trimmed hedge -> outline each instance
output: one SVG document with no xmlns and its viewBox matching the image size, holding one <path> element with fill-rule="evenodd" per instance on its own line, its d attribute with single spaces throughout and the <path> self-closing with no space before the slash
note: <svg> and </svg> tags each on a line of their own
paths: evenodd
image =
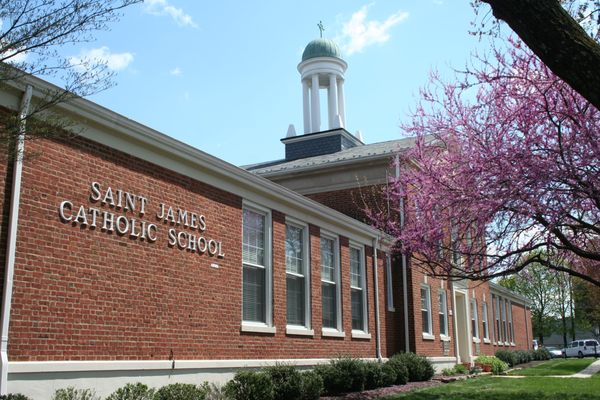
<svg viewBox="0 0 600 400">
<path fill-rule="evenodd" d="M 365 384 L 365 390 L 369 390 L 384 387 L 390 386 L 394 384 L 396 380 L 396 372 L 393 367 L 387 364 L 388 363 L 383 364 L 378 362 L 366 362 L 365 365 L 365 371 L 366 375 Z"/>
<path fill-rule="evenodd" d="M 265 368 L 264 371 L 271 379 L 274 387 L 274 400 L 300 400 L 302 395 L 302 380 L 300 372 L 293 365 L 278 364 L 277 365 Z"/>
<path fill-rule="evenodd" d="M 157 390 L 154 396 L 154 400 L 205 400 L 205 391 L 201 388 L 195 385 L 191 384 L 177 383 L 164 386 Z"/>
<path fill-rule="evenodd" d="M 155 390 L 150 388 L 146 385 L 138 382 L 134 384 L 130 383 L 118 389 L 106 398 L 106 400 L 153 400 L 155 394 Z"/>
<path fill-rule="evenodd" d="M 492 370 L 491 369 L 492 374 L 497 375 L 501 374 L 508 369 L 509 365 L 505 362 L 494 356 L 487 356 L 481 355 L 483 356 L 478 356 L 475 360 L 475 362 L 483 365 L 487 365 L 491 366 Z"/>
<path fill-rule="evenodd" d="M 253 371 L 240 371 L 235 374 L 234 378 L 227 383 L 225 387 L 226 394 L 233 400 L 273 400 L 275 392 L 272 379 L 266 373 Z"/>
<path fill-rule="evenodd" d="M 323 380 L 319 374 L 314 371 L 306 371 L 301 373 L 302 389 L 302 393 L 301 400 L 318 400 L 323 392 Z"/>
<path fill-rule="evenodd" d="M 9 393 L 11 394 L 1 395 L 0 396 L 0 400 L 31 400 L 30 398 L 20 393 Z"/>
<path fill-rule="evenodd" d="M 547 360 L 551 359 L 551 355 L 547 349 L 543 348 L 539 348 L 538 350 L 507 350 L 501 349 L 496 352 L 496 357 L 507 363 L 511 367 L 521 364 L 536 360 Z"/>
<path fill-rule="evenodd" d="M 52 400 L 100 400 L 99 396 L 97 396 L 93 390 L 89 389 L 76 389 L 73 387 L 66 387 L 68 388 L 60 389 L 56 390 L 53 396 L 52 395 Z"/>
<path fill-rule="evenodd" d="M 344 393 L 362 391 L 364 388 L 366 377 L 365 362 L 359 359 L 348 357 L 340 357 L 330 360 L 330 364 L 318 365 L 314 370 L 323 378 L 324 392 L 328 395 L 338 395 Z"/>
<path fill-rule="evenodd" d="M 399 362 L 404 365 L 405 365 L 408 371 L 408 380 L 411 382 L 427 381 L 431 379 L 435 372 L 433 365 L 426 357 L 420 356 L 414 353 L 400 353 L 391 357 L 390 361 L 395 360 L 392 362 Z"/>
</svg>

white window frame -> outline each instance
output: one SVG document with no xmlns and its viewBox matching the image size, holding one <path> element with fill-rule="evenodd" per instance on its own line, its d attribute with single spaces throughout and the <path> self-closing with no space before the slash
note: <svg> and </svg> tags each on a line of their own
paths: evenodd
<svg viewBox="0 0 600 400">
<path fill-rule="evenodd" d="M 482 303 L 482 313 L 483 335 L 483 339 L 485 343 L 490 343 L 489 326 L 489 319 L 487 303 L 488 302 L 484 301 Z"/>
<path fill-rule="evenodd" d="M 341 279 L 340 256 L 339 238 L 337 235 L 321 230 L 320 234 L 321 240 L 324 239 L 333 241 L 334 255 L 334 275 L 335 281 L 324 280 L 321 274 L 321 292 L 323 282 L 331 284 L 335 284 L 336 300 L 336 328 L 322 327 L 322 336 L 329 337 L 344 337 L 345 335 L 343 331 L 342 318 L 341 289 Z"/>
<path fill-rule="evenodd" d="M 447 307 L 447 293 L 445 289 L 439 289 L 438 296 L 438 301 L 440 304 L 440 308 L 438 311 L 438 315 L 443 315 L 444 319 L 444 323 L 445 331 L 442 331 L 442 326 L 440 323 L 440 339 L 444 341 L 450 339 L 449 330 L 448 305 Z M 439 302 L 439 298 L 443 298 L 443 302 Z"/>
<path fill-rule="evenodd" d="M 515 345 L 514 331 L 514 327 L 512 315 L 512 302 L 509 300 L 507 300 L 507 305 L 508 331 L 510 344 L 513 346 Z"/>
<path fill-rule="evenodd" d="M 395 311 L 394 303 L 393 284 L 391 256 L 388 252 L 385 256 L 386 273 L 387 293 L 387 307 L 388 311 L 393 312 Z"/>
<path fill-rule="evenodd" d="M 243 241 L 243 213 L 245 209 L 255 213 L 264 215 L 265 221 L 265 244 L 264 255 L 265 265 L 261 266 L 243 262 L 242 256 L 242 294 L 241 315 L 242 317 L 241 330 L 245 332 L 271 333 L 275 333 L 277 329 L 273 325 L 272 305 L 273 291 L 272 268 L 272 217 L 271 210 L 251 202 L 244 200 L 242 206 L 242 243 Z M 265 272 L 265 322 L 251 321 L 247 321 L 243 320 L 243 271 L 244 265 L 255 267 L 264 268 Z"/>
<path fill-rule="evenodd" d="M 359 255 L 360 281 L 361 287 L 352 286 L 352 279 L 350 275 L 350 292 L 352 293 L 352 290 L 361 290 L 362 294 L 362 304 L 363 330 L 352 329 L 352 338 L 370 338 L 368 331 L 368 318 L 367 295 L 366 275 L 365 260 L 365 249 L 363 245 L 352 242 L 349 243 L 349 262 L 351 262 L 351 249 L 359 250 Z M 350 267 L 350 273 L 351 275 L 351 265 Z M 368 336 L 364 336 L 366 333 Z M 351 319 L 352 321 L 352 314 Z"/>
<path fill-rule="evenodd" d="M 423 311 L 427 311 L 428 321 L 428 325 L 429 331 L 422 331 L 422 335 L 424 339 L 432 340 L 435 338 L 433 334 L 432 314 L 431 291 L 430 285 L 425 284 L 420 285 L 420 296 L 419 296 L 421 316 L 423 315 Z M 422 290 L 426 290 L 426 307 L 424 310 L 422 307 Z M 421 329 L 423 329 L 423 322 L 421 325 Z"/>
<path fill-rule="evenodd" d="M 500 297 L 496 295 L 495 294 L 494 301 L 495 305 L 493 305 L 495 313 L 495 325 L 494 329 L 495 335 L 495 339 L 498 345 L 500 345 L 502 341 L 502 329 L 501 325 L 500 304 Z"/>
<path fill-rule="evenodd" d="M 287 292 L 287 279 L 288 275 L 301 276 L 304 278 L 304 317 L 305 323 L 304 325 L 288 324 L 286 326 L 286 333 L 296 335 L 313 335 L 314 331 L 311 328 L 311 318 L 310 273 L 310 250 L 309 241 L 310 241 L 308 224 L 293 218 L 286 216 L 285 224 L 286 226 L 286 235 L 288 225 L 301 230 L 302 238 L 303 242 L 302 251 L 303 260 L 302 261 L 303 275 L 288 271 L 286 261 L 286 294 Z M 286 302 L 286 317 L 287 315 L 287 300 Z"/>
<path fill-rule="evenodd" d="M 501 301 L 500 308 L 501 306 L 502 327 L 502 331 L 503 341 L 505 345 L 509 345 L 508 337 L 507 314 L 506 303 L 506 299 L 502 298 L 501 297 Z"/>
<path fill-rule="evenodd" d="M 476 298 L 472 298 L 471 301 L 471 324 L 473 341 L 478 343 L 480 342 L 479 331 L 479 324 L 478 315 L 477 302 Z M 473 328 L 474 326 L 474 330 L 473 332 Z"/>
</svg>

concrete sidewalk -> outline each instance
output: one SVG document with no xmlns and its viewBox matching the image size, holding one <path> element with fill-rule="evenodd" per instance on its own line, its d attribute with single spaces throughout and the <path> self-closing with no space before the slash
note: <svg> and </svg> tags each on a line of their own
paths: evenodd
<svg viewBox="0 0 600 400">
<path fill-rule="evenodd" d="M 595 374 L 600 372 L 600 359 L 598 359 L 584 369 L 579 372 L 572 375 L 555 375 L 543 376 L 541 377 L 558 378 L 590 378 Z M 534 377 L 532 376 L 505 375 L 496 375 L 497 377 L 510 378 L 520 379 L 530 377 Z"/>
<path fill-rule="evenodd" d="M 600 372 L 600 359 L 598 359 L 586 368 L 583 370 L 575 374 L 570 376 L 570 377 L 577 378 L 589 378 L 593 375 L 599 372 Z"/>
</svg>

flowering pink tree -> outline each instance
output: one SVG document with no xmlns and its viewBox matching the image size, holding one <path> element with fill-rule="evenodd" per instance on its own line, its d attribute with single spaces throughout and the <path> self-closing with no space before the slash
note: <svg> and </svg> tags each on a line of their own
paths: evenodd
<svg viewBox="0 0 600 400">
<path fill-rule="evenodd" d="M 406 213 L 404 225 L 386 211 L 371 209 L 367 211 L 374 224 L 395 236 L 401 251 L 411 253 L 414 261 L 432 274 L 463 278 L 487 279 L 516 272 L 534 263 L 579 277 L 600 286 L 600 281 L 584 271 L 591 267 L 600 267 L 600 112 L 573 89 L 555 75 L 528 49 L 517 40 L 509 40 L 505 51 L 494 51 L 492 58 L 477 58 L 477 66 L 460 73 L 458 83 L 448 84 L 433 76 L 430 86 L 422 91 L 422 97 L 410 124 L 403 127 L 409 135 L 417 135 L 417 145 L 400 156 L 401 172 L 385 192 L 390 203 L 398 208 L 391 213 Z"/>
</svg>

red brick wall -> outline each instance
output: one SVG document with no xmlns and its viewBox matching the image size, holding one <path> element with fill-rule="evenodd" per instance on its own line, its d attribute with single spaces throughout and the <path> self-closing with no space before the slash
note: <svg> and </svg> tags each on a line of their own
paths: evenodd
<svg viewBox="0 0 600 400">
<path fill-rule="evenodd" d="M 346 189 L 312 194 L 306 196 L 316 201 L 362 222 L 369 223 L 363 210 L 367 208 L 381 209 L 387 205 L 382 199 L 381 192 L 381 186 L 367 186 L 359 188 Z"/>
<path fill-rule="evenodd" d="M 25 162 L 10 331 L 9 357 L 13 361 L 64 360 L 206 359 L 309 358 L 330 357 L 342 353 L 365 357 L 375 357 L 375 336 L 373 266 L 370 246 L 365 250 L 370 340 L 351 339 L 348 239 L 340 236 L 342 277 L 343 321 L 346 338 L 321 338 L 319 228 L 311 225 L 312 315 L 314 338 L 285 335 L 285 215 L 273 210 L 273 316 L 277 332 L 273 335 L 240 332 L 242 289 L 241 237 L 242 201 L 239 197 L 149 163 L 78 137 L 69 141 L 35 140 L 26 145 L 40 156 Z M 119 214 L 124 212 L 89 200 L 91 181 L 147 197 L 149 201 L 145 216 L 126 215 L 158 224 L 158 240 L 154 243 L 63 222 L 59 219 L 58 208 L 63 199 L 71 201 L 76 209 L 79 205 L 92 206 Z M 206 215 L 206 237 L 222 240 L 225 259 L 220 259 L 170 247 L 167 242 L 167 225 L 158 221 L 155 215 L 159 202 Z M 385 311 L 384 291 L 380 290 L 380 308 Z M 384 288 L 384 277 L 380 269 L 380 288 Z M 221 268 L 211 268 L 210 264 L 217 262 Z M 382 335 L 383 349 L 388 338 Z"/>
</svg>

